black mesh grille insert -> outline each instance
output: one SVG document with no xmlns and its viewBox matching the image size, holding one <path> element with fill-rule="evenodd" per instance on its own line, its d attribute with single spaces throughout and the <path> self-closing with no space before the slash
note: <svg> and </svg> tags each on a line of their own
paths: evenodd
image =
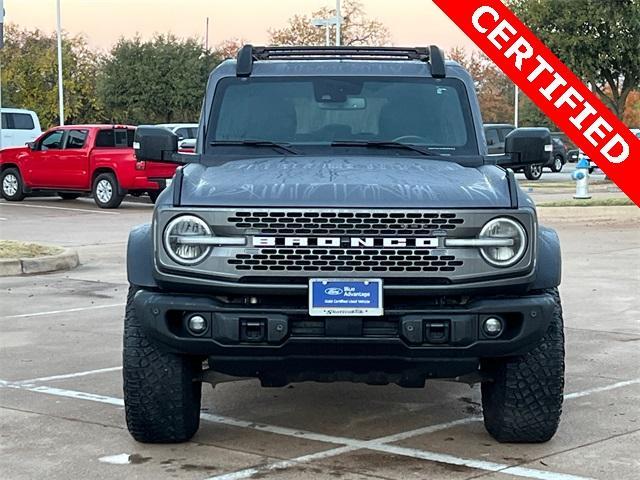
<svg viewBox="0 0 640 480">
<path fill-rule="evenodd" d="M 438 230 L 450 231 L 455 230 L 457 226 L 463 224 L 464 220 L 454 213 L 357 211 L 351 212 L 323 211 L 261 211 L 243 210 L 237 211 L 228 218 L 229 223 L 239 228 L 254 230 L 261 234 L 280 235 L 344 235 L 349 236 L 370 235 L 383 235 L 387 236 L 415 234 L 426 235 Z"/>
<path fill-rule="evenodd" d="M 235 258 L 229 259 L 228 263 L 240 271 L 266 271 L 275 272 L 280 271 L 297 272 L 452 272 L 462 266 L 464 262 L 449 255 L 433 255 L 431 250 L 421 249 L 356 249 L 352 248 L 340 249 L 314 248 L 263 248 L 257 253 L 236 253 Z"/>
</svg>

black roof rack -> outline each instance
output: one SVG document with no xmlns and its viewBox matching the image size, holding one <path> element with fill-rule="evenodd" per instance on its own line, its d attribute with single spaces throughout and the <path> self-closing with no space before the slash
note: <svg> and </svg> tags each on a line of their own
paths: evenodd
<svg viewBox="0 0 640 480">
<path fill-rule="evenodd" d="M 446 77 L 444 57 L 442 50 L 437 46 L 406 48 L 395 47 L 323 46 L 260 47 L 255 47 L 251 45 L 244 45 L 238 53 L 236 72 L 238 76 L 251 76 L 253 62 L 278 59 L 312 60 L 335 59 L 366 60 L 376 59 L 383 60 L 416 60 L 430 63 L 432 76 L 438 78 Z"/>
</svg>

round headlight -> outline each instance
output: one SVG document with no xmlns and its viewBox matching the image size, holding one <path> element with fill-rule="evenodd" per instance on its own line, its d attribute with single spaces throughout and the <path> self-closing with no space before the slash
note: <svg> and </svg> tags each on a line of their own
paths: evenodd
<svg viewBox="0 0 640 480">
<path fill-rule="evenodd" d="M 491 239 L 500 240 L 507 239 L 512 240 L 511 245 L 505 246 L 499 246 L 483 247 L 480 251 L 483 258 L 492 265 L 498 267 L 507 267 L 513 265 L 519 261 L 525 253 L 526 247 L 526 232 L 520 223 L 514 220 L 507 218 L 497 218 L 488 222 L 481 231 L 480 236 L 481 239 Z"/>
<path fill-rule="evenodd" d="M 186 265 L 192 265 L 200 262 L 210 253 L 211 249 L 210 245 L 189 242 L 190 237 L 206 236 L 210 236 L 212 232 L 208 224 L 198 217 L 191 215 L 183 215 L 173 219 L 166 227 L 163 236 L 165 249 L 170 257 L 178 263 Z"/>
</svg>

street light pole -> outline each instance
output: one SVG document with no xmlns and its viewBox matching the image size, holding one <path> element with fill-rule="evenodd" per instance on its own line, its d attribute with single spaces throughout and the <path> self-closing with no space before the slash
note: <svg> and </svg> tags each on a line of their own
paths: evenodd
<svg viewBox="0 0 640 480">
<path fill-rule="evenodd" d="M 341 0 L 336 0 L 336 15 L 335 19 L 336 31 L 336 46 L 340 46 L 341 44 L 341 26 L 342 22 L 341 11 Z M 329 44 L 327 41 L 327 45 Z"/>
<path fill-rule="evenodd" d="M 515 86 L 515 91 L 514 112 L 514 124 L 516 128 L 518 128 L 519 120 L 519 90 L 518 86 Z"/>
<path fill-rule="evenodd" d="M 209 52 L 209 17 L 206 17 L 205 37 L 205 51 Z"/>
<path fill-rule="evenodd" d="M 61 0 L 57 0 L 57 48 L 58 70 L 58 86 L 59 108 L 59 122 L 60 126 L 64 126 L 64 97 L 63 86 L 62 43 L 61 20 L 61 6 L 60 4 Z"/>
<path fill-rule="evenodd" d="M 325 26 L 325 45 L 328 46 L 330 45 L 330 26 L 335 24 L 336 30 L 336 34 L 335 45 L 340 47 L 341 43 L 341 27 L 342 23 L 341 10 L 341 0 L 336 0 L 336 16 L 329 18 L 317 18 L 312 20 L 312 25 L 319 27 Z"/>
<path fill-rule="evenodd" d="M 331 19 L 323 19 L 319 18 L 317 19 L 313 19 L 311 23 L 314 26 L 319 28 L 324 26 L 325 30 L 325 46 L 329 46 L 330 44 L 330 25 L 332 25 L 332 23 Z"/>
</svg>

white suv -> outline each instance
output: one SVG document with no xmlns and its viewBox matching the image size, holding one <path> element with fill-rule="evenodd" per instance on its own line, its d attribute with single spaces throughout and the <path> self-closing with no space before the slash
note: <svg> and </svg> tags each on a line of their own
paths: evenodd
<svg viewBox="0 0 640 480">
<path fill-rule="evenodd" d="M 1 111 L 1 121 L 0 148 L 19 146 L 24 146 L 26 143 L 34 141 L 42 132 L 39 120 L 37 114 L 29 110 L 4 108 Z"/>
<path fill-rule="evenodd" d="M 171 131 L 178 136 L 179 142 L 179 147 L 182 148 L 183 146 L 183 142 L 187 140 L 194 140 L 197 138 L 198 124 L 186 123 L 177 123 L 173 124 L 159 124 L 155 126 L 166 128 Z"/>
</svg>

